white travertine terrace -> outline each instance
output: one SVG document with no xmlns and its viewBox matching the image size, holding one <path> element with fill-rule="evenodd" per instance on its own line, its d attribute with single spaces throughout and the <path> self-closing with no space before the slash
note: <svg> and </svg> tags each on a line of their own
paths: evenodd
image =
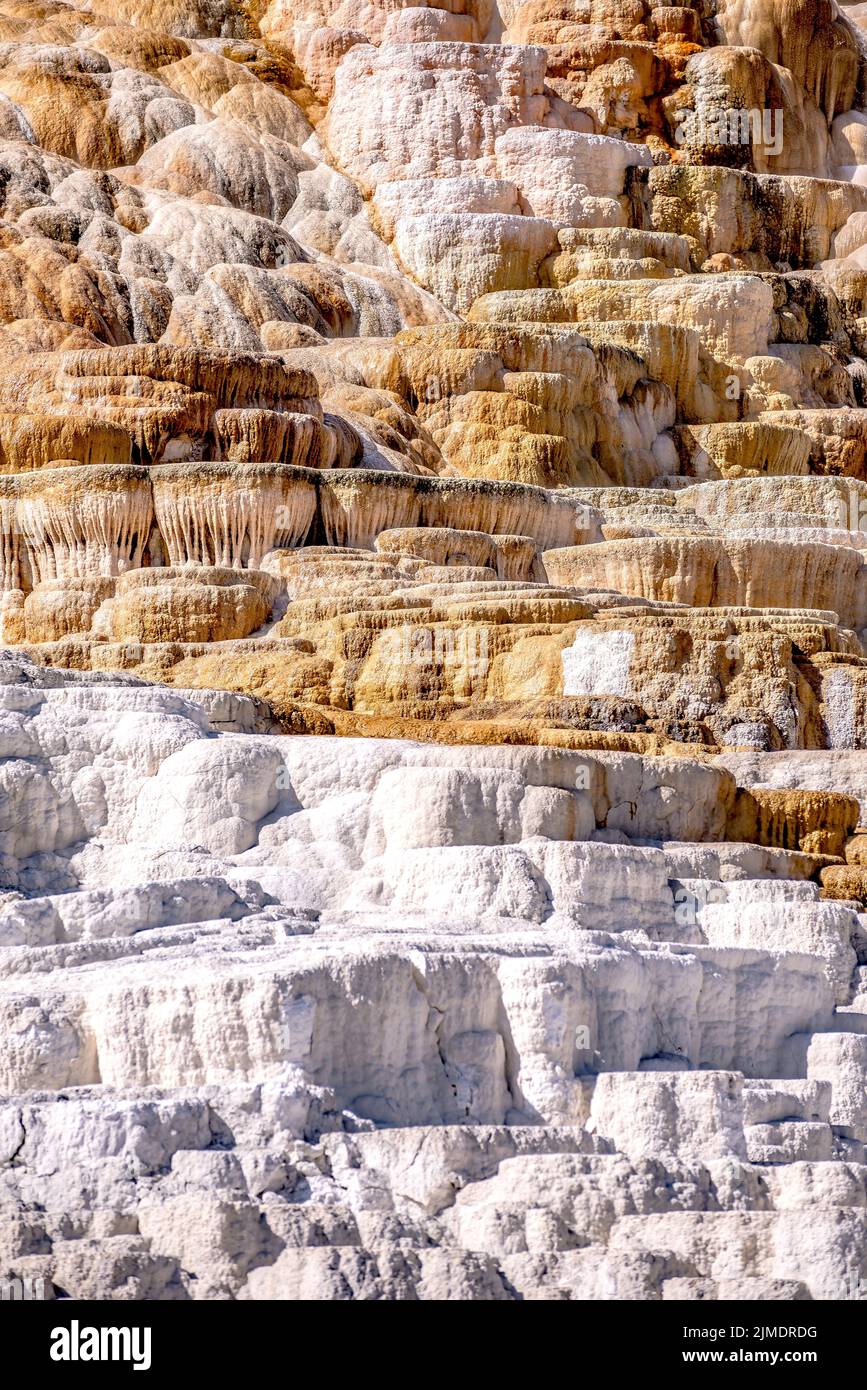
<svg viewBox="0 0 867 1390">
<path fill-rule="evenodd" d="M 39 1278 L 52 1297 L 140 1300 L 856 1300 L 867 1286 L 867 54 L 867 7 L 826 0 L 525 0 L 255 0 L 0 0 L 0 1278 Z"/>
</svg>

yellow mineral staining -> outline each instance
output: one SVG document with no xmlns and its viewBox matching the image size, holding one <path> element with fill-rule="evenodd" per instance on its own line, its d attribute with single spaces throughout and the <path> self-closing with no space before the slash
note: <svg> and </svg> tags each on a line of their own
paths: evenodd
<svg viewBox="0 0 867 1390">
<path fill-rule="evenodd" d="M 100 576 L 81 578 L 67 577 L 40 581 L 27 596 L 23 605 L 23 627 L 22 640 L 35 643 L 54 642 L 71 635 L 88 634 L 91 630 L 94 619 L 104 600 L 109 599 L 115 591 L 115 579 Z"/>
<path fill-rule="evenodd" d="M 250 568 L 241 573 L 234 569 L 187 566 L 130 571 L 118 580 L 114 596 L 101 615 L 104 629 L 112 640 L 151 643 L 177 641 L 202 642 L 227 641 L 245 637 L 263 625 L 270 612 L 276 586 L 268 576 Z"/>
<path fill-rule="evenodd" d="M 597 545 L 546 551 L 543 560 L 552 582 L 586 588 L 612 589 L 636 597 L 682 604 L 689 607 L 732 607 L 831 610 L 846 627 L 862 628 L 866 622 L 864 565 L 860 553 L 850 548 L 804 542 L 708 537 L 647 536 L 628 540 L 613 540 Z"/>
<path fill-rule="evenodd" d="M 844 865 L 830 865 L 822 870 L 820 875 L 822 899 L 843 900 L 856 903 L 860 910 L 864 910 L 867 899 L 867 871 L 861 864 L 848 864 Z"/>
<path fill-rule="evenodd" d="M 730 837 L 803 850 L 809 854 L 841 855 L 848 836 L 858 823 L 859 803 L 853 798 L 830 792 L 780 791 L 754 788 L 739 789 L 729 826 Z"/>
<path fill-rule="evenodd" d="M 699 478 L 735 478 L 770 475 L 789 478 L 810 473 L 810 441 L 805 432 L 796 428 L 759 420 L 681 426 L 674 433 L 683 475 Z"/>
<path fill-rule="evenodd" d="M 500 535 L 490 536 L 483 532 L 431 527 L 385 530 L 376 537 L 376 550 L 385 555 L 406 555 L 425 560 L 435 567 L 481 567 L 504 579 L 542 579 L 544 575 L 535 542 L 531 537 Z"/>
<path fill-rule="evenodd" d="M 322 468 L 351 467 L 361 454 L 358 437 L 351 425 L 337 417 L 329 416 L 321 421 L 311 414 L 246 408 L 242 409 L 215 411 L 212 422 L 215 454 L 216 458 L 246 463 L 267 460 L 290 464 Z"/>
<path fill-rule="evenodd" d="M 108 422 L 79 416 L 16 413 L 0 414 L 0 464 L 2 471 L 14 474 L 54 466 L 63 461 L 100 465 L 130 463 L 132 455 L 132 442 L 127 431 Z"/>
</svg>

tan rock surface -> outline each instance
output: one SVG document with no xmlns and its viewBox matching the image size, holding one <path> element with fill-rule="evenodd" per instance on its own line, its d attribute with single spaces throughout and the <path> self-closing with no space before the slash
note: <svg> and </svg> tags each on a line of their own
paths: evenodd
<svg viewBox="0 0 867 1390">
<path fill-rule="evenodd" d="M 857 1300 L 867 1280 L 867 570 L 867 13 L 828 1 L 450 0 L 446 7 L 375 0 L 0 0 L 0 1296 L 24 1277 L 65 1299 L 497 1301 Z"/>
</svg>

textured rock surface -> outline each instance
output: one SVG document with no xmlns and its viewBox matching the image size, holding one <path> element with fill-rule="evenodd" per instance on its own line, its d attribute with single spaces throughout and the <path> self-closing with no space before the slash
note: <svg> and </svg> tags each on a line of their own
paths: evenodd
<svg viewBox="0 0 867 1390">
<path fill-rule="evenodd" d="M 4 1266 L 75 1295 L 103 1298 L 690 1298 L 685 1279 L 716 1286 L 737 1259 L 737 1296 L 846 1298 L 864 1258 L 864 1015 L 859 1010 L 865 919 L 856 893 L 819 890 L 857 836 L 858 801 L 836 793 L 751 791 L 714 760 L 524 746 L 445 747 L 408 741 L 276 735 L 266 706 L 244 697 L 42 670 L 9 653 L 0 664 L 4 802 L 0 920 Z M 798 1237 L 809 1206 L 811 1244 Z"/>
<path fill-rule="evenodd" d="M 110 1299 L 858 1299 L 867 1285 L 867 47 L 865 9 L 821 0 L 581 0 L 450 0 L 446 8 L 348 0 L 0 0 L 0 1276 L 41 1277 L 55 1294 Z"/>
</svg>

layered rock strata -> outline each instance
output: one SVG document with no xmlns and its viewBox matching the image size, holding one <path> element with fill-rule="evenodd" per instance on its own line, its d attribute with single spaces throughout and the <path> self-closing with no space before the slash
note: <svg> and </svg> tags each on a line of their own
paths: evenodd
<svg viewBox="0 0 867 1390">
<path fill-rule="evenodd" d="M 858 821 L 858 800 L 835 793 L 747 791 L 728 768 L 697 760 L 537 747 L 442 748 L 395 740 L 278 736 L 251 699 L 49 672 L 7 658 L 3 664 L 2 948 L 4 1265 L 10 1272 L 80 1298 L 408 1298 L 854 1298 L 864 1268 L 864 917 L 858 902 L 820 890 Z"/>
<path fill-rule="evenodd" d="M 862 6 L 813 1 L 450 1 L 448 7 L 301 0 L 0 0 L 0 1273 L 54 1297 L 125 1299 L 600 1300 L 861 1299 L 867 1285 L 867 23 Z"/>
</svg>

